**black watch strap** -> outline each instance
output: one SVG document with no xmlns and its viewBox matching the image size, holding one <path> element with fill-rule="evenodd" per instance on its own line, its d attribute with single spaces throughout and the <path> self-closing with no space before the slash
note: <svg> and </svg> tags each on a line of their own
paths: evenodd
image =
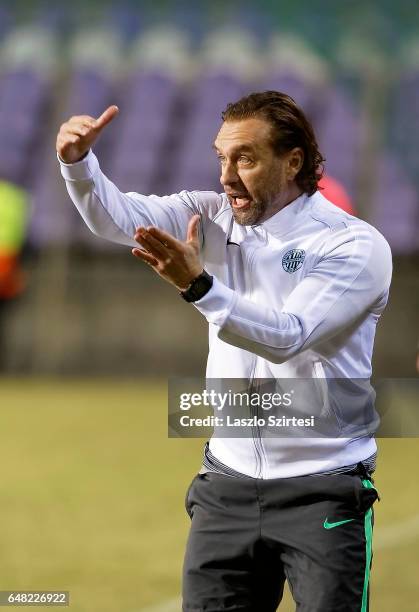
<svg viewBox="0 0 419 612">
<path fill-rule="evenodd" d="M 213 284 L 213 277 L 203 270 L 203 272 L 193 280 L 188 288 L 184 291 L 179 293 L 186 302 L 193 302 L 197 301 L 203 297 L 211 288 Z"/>
</svg>

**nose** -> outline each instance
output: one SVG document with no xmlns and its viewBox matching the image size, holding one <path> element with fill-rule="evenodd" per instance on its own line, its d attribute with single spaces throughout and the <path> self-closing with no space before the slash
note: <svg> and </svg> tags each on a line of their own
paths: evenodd
<svg viewBox="0 0 419 612">
<path fill-rule="evenodd" d="M 233 185 L 239 181 L 239 178 L 236 170 L 233 164 L 229 163 L 226 163 L 222 166 L 221 171 L 220 182 L 224 187 L 228 185 Z"/>
</svg>

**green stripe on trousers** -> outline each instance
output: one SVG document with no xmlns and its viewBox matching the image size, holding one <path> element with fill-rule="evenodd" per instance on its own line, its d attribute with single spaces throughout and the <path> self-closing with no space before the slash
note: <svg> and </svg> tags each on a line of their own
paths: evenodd
<svg viewBox="0 0 419 612">
<path fill-rule="evenodd" d="M 365 514 L 364 524 L 366 544 L 366 560 L 364 582 L 364 587 L 363 591 L 361 612 L 368 612 L 368 590 L 369 584 L 372 553 L 372 514 L 373 512 L 372 507 Z M 375 488 L 369 479 L 362 479 L 362 485 L 366 488 Z"/>
</svg>

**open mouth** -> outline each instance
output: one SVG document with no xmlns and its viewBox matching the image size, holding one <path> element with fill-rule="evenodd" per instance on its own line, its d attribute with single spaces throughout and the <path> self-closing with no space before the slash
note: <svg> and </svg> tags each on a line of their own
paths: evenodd
<svg viewBox="0 0 419 612">
<path fill-rule="evenodd" d="M 230 195 L 230 199 L 232 207 L 237 210 L 241 210 L 246 209 L 250 207 L 252 201 L 250 197 L 246 195 L 240 195 L 236 194 L 238 195 Z"/>
</svg>

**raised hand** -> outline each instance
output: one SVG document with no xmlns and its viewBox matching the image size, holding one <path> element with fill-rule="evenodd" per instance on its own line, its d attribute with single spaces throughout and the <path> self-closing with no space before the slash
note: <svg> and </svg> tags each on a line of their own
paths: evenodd
<svg viewBox="0 0 419 612">
<path fill-rule="evenodd" d="M 91 147 L 105 126 L 109 124 L 114 118 L 118 114 L 119 110 L 117 106 L 113 105 L 106 109 L 98 119 L 85 115 L 71 117 L 68 121 L 62 124 L 57 136 L 56 149 L 60 158 L 66 163 L 73 163 L 81 159 Z"/>
<path fill-rule="evenodd" d="M 199 215 L 194 215 L 189 222 L 186 242 L 179 241 L 167 232 L 156 227 L 138 228 L 134 237 L 137 242 L 141 245 L 143 249 L 135 248 L 131 250 L 134 256 L 150 265 L 162 278 L 174 285 L 181 291 L 187 289 L 192 281 L 202 273 L 203 267 L 200 261 L 199 226 L 200 219 Z"/>
</svg>

